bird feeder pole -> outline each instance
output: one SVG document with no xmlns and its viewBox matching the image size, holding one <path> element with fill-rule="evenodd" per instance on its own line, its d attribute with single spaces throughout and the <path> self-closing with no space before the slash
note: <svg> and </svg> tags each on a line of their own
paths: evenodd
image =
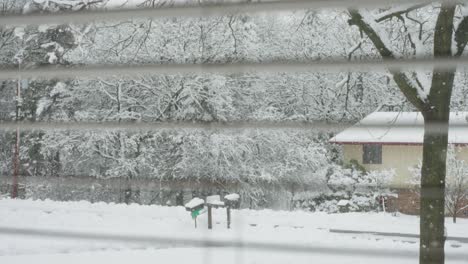
<svg viewBox="0 0 468 264">
<path fill-rule="evenodd" d="M 227 229 L 230 229 L 231 219 L 231 207 L 229 206 L 228 205 L 226 209 L 227 211 Z"/>
</svg>

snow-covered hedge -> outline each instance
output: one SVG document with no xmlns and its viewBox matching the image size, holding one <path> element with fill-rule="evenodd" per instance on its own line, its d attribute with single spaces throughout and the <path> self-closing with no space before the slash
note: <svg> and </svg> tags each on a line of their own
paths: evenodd
<svg viewBox="0 0 468 264">
<path fill-rule="evenodd" d="M 394 175 L 394 171 L 373 171 L 367 172 L 354 166 L 346 166 L 349 168 L 345 168 L 338 166 L 332 166 L 329 170 L 327 178 L 326 191 L 303 192 L 294 196 L 294 207 L 297 209 L 303 209 L 313 211 L 321 211 L 330 213 L 343 212 L 351 212 L 378 211 L 382 209 L 378 199 L 381 195 L 388 195 L 391 193 L 388 187 L 388 185 Z M 339 206 L 339 202 L 344 200 L 349 201 L 344 205 Z"/>
</svg>

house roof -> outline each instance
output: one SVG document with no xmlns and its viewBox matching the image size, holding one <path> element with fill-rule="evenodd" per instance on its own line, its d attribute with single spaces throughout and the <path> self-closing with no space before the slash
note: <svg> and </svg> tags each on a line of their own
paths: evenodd
<svg viewBox="0 0 468 264">
<path fill-rule="evenodd" d="M 330 142 L 340 144 L 364 144 L 368 143 L 400 145 L 404 145 L 413 144 L 418 145 L 423 143 L 424 129 L 424 121 L 421 112 L 374 112 L 353 126 L 341 132 L 331 139 Z M 449 143 L 454 144 L 468 144 L 468 112 L 452 112 L 450 116 L 449 139 Z"/>
</svg>

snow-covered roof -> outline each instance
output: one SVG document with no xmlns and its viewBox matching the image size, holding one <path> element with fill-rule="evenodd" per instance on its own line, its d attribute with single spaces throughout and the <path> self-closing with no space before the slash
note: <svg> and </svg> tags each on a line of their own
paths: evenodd
<svg viewBox="0 0 468 264">
<path fill-rule="evenodd" d="M 220 195 L 213 195 L 211 196 L 207 196 L 206 199 L 206 203 L 211 205 L 224 206 L 224 202 L 221 201 Z"/>
<path fill-rule="evenodd" d="M 329 142 L 341 144 L 356 144 L 373 143 L 398 145 L 413 144 L 422 144 L 424 133 L 424 121 L 421 112 L 374 112 L 353 126 L 341 132 L 331 139 Z M 449 138 L 449 143 L 454 144 L 468 144 L 468 112 L 451 112 L 450 117 Z"/>
<path fill-rule="evenodd" d="M 195 197 L 186 204 L 185 203 L 185 207 L 191 209 L 195 208 L 204 204 L 206 202 L 202 199 L 197 197 Z"/>
<path fill-rule="evenodd" d="M 236 193 L 232 193 L 234 194 L 229 194 L 224 197 L 226 200 L 231 201 L 238 201 L 240 199 L 240 195 Z"/>
</svg>

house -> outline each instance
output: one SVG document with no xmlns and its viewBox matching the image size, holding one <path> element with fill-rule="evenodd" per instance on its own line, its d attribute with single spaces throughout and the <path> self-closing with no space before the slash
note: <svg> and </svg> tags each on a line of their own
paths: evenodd
<svg viewBox="0 0 468 264">
<path fill-rule="evenodd" d="M 424 122 L 421 113 L 417 112 L 374 112 L 353 126 L 341 132 L 331 139 L 329 142 L 342 145 L 344 162 L 349 163 L 353 160 L 361 165 L 367 170 L 377 170 L 394 169 L 396 174 L 390 186 L 398 190 L 399 195 L 400 211 L 414 212 L 414 207 L 403 208 L 403 204 L 416 203 L 419 201 L 410 192 L 405 192 L 411 185 L 410 181 L 413 176 L 412 170 L 421 163 L 422 157 L 422 147 L 424 132 Z M 452 112 L 450 115 L 449 138 L 449 144 L 455 145 L 456 158 L 468 162 L 468 112 Z"/>
</svg>

